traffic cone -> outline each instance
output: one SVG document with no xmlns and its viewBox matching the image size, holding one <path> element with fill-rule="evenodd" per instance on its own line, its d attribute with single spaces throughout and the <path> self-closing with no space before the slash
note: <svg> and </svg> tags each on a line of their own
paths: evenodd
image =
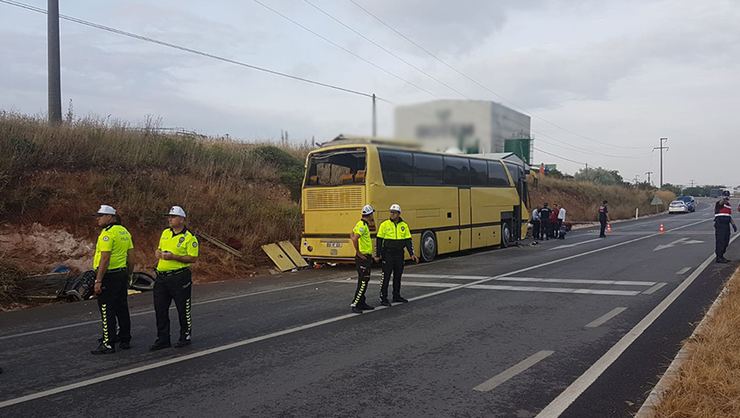
<svg viewBox="0 0 740 418">
<path fill-rule="evenodd" d="M 611 224 L 608 224 L 607 227 L 607 232 L 610 233 L 612 232 L 612 229 Z"/>
<path fill-rule="evenodd" d="M 663 224 L 660 224 L 659 231 L 661 233 L 665 232 L 665 229 Z"/>
</svg>

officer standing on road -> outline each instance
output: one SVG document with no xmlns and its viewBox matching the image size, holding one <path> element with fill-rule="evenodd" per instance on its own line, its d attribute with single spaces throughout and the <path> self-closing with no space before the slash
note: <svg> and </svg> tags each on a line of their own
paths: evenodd
<svg viewBox="0 0 740 418">
<path fill-rule="evenodd" d="M 542 239 L 548 240 L 550 236 L 550 229 L 551 231 L 550 222 L 550 217 L 553 212 L 548 206 L 548 202 L 545 202 L 542 209 L 540 211 L 541 230 L 541 234 L 544 238 Z"/>
<path fill-rule="evenodd" d="M 95 355 L 115 353 L 115 343 L 119 341 L 119 349 L 130 349 L 131 331 L 131 324 L 127 300 L 128 292 L 128 279 L 133 270 L 133 243 L 131 235 L 126 228 L 121 225 L 119 216 L 114 208 L 108 205 L 101 205 L 96 215 L 98 226 L 102 228 L 96 243 L 93 265 L 96 274 L 95 279 L 94 290 L 101 315 L 102 329 L 102 335 L 98 348 L 90 352 Z M 116 336 L 117 327 L 121 329 Z"/>
<path fill-rule="evenodd" d="M 603 238 L 607 237 L 605 233 L 609 219 L 608 213 L 607 200 L 603 200 L 602 204 L 598 210 L 598 214 L 600 225 L 600 233 L 599 238 Z"/>
<path fill-rule="evenodd" d="M 361 313 L 365 310 L 372 310 L 375 308 L 366 303 L 365 293 L 370 279 L 373 255 L 372 241 L 370 235 L 370 229 L 374 221 L 373 215 L 375 211 L 371 205 L 365 205 L 362 209 L 361 213 L 362 217 L 355 225 L 350 235 L 355 251 L 355 262 L 358 275 L 358 283 L 354 297 L 350 306 L 353 313 Z"/>
<path fill-rule="evenodd" d="M 152 351 L 163 349 L 171 346 L 170 337 L 170 328 L 169 309 L 173 299 L 177 309 L 180 327 L 180 335 L 175 347 L 183 347 L 191 344 L 191 330 L 192 326 L 191 313 L 192 277 L 190 265 L 196 261 L 199 255 L 199 244 L 195 235 L 188 230 L 185 224 L 186 214 L 181 206 L 173 206 L 167 215 L 169 227 L 162 232 L 158 247 L 155 253 L 158 260 L 153 295 L 157 328 L 157 339 L 150 349 Z"/>
<path fill-rule="evenodd" d="M 388 299 L 388 287 L 391 274 L 393 275 L 393 296 L 392 301 L 395 303 L 407 303 L 408 301 L 400 295 L 401 279 L 404 267 L 404 249 L 406 249 L 413 260 L 418 263 L 418 258 L 414 253 L 410 230 L 408 225 L 401 217 L 401 209 L 399 204 L 392 204 L 390 207 L 390 218 L 381 223 L 376 236 L 376 251 L 378 256 L 382 261 L 383 279 L 381 284 L 380 299 L 381 306 L 392 306 Z"/>
<path fill-rule="evenodd" d="M 715 250 L 717 263 L 726 263 L 731 262 L 723 256 L 724 255 L 729 244 L 730 236 L 730 227 L 732 227 L 735 232 L 737 232 L 737 228 L 732 217 L 732 208 L 730 204 L 730 195 L 729 191 L 723 191 L 721 200 L 715 204 L 714 226 L 715 230 L 715 237 L 716 245 Z"/>
</svg>

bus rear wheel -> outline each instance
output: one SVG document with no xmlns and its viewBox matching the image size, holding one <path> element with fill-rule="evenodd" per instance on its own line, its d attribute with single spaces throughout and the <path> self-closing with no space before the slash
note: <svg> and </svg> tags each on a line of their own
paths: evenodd
<svg viewBox="0 0 740 418">
<path fill-rule="evenodd" d="M 501 248 L 506 248 L 510 245 L 512 237 L 511 233 L 511 229 L 510 225 L 506 222 L 503 222 L 501 228 Z"/>
<path fill-rule="evenodd" d="M 421 240 L 421 257 L 424 262 L 428 262 L 432 261 L 436 257 L 437 251 L 437 245 L 436 238 L 434 232 L 428 230 L 422 233 Z"/>
</svg>

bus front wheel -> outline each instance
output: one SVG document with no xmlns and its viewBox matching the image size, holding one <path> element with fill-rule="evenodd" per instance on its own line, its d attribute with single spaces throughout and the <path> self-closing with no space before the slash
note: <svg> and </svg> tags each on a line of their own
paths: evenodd
<svg viewBox="0 0 740 418">
<path fill-rule="evenodd" d="M 501 228 L 501 248 L 506 248 L 510 245 L 512 237 L 511 233 L 511 229 L 510 225 L 506 222 L 503 222 Z"/>
<path fill-rule="evenodd" d="M 437 245 L 436 238 L 434 232 L 430 231 L 425 231 L 421 237 L 421 257 L 424 262 L 428 262 L 433 261 L 437 253 Z"/>
</svg>

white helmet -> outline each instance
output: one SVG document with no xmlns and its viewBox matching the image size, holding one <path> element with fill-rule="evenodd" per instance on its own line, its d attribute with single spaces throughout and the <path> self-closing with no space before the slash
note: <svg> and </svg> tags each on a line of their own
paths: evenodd
<svg viewBox="0 0 740 418">
<path fill-rule="evenodd" d="M 369 215 L 373 213 L 374 213 L 374 209 L 370 204 L 366 205 L 362 208 L 362 212 L 361 212 L 363 216 Z"/>
<path fill-rule="evenodd" d="M 396 204 L 392 204 L 389 210 L 391 211 L 395 211 L 400 213 L 401 212 L 401 208 L 400 205 Z"/>
</svg>

